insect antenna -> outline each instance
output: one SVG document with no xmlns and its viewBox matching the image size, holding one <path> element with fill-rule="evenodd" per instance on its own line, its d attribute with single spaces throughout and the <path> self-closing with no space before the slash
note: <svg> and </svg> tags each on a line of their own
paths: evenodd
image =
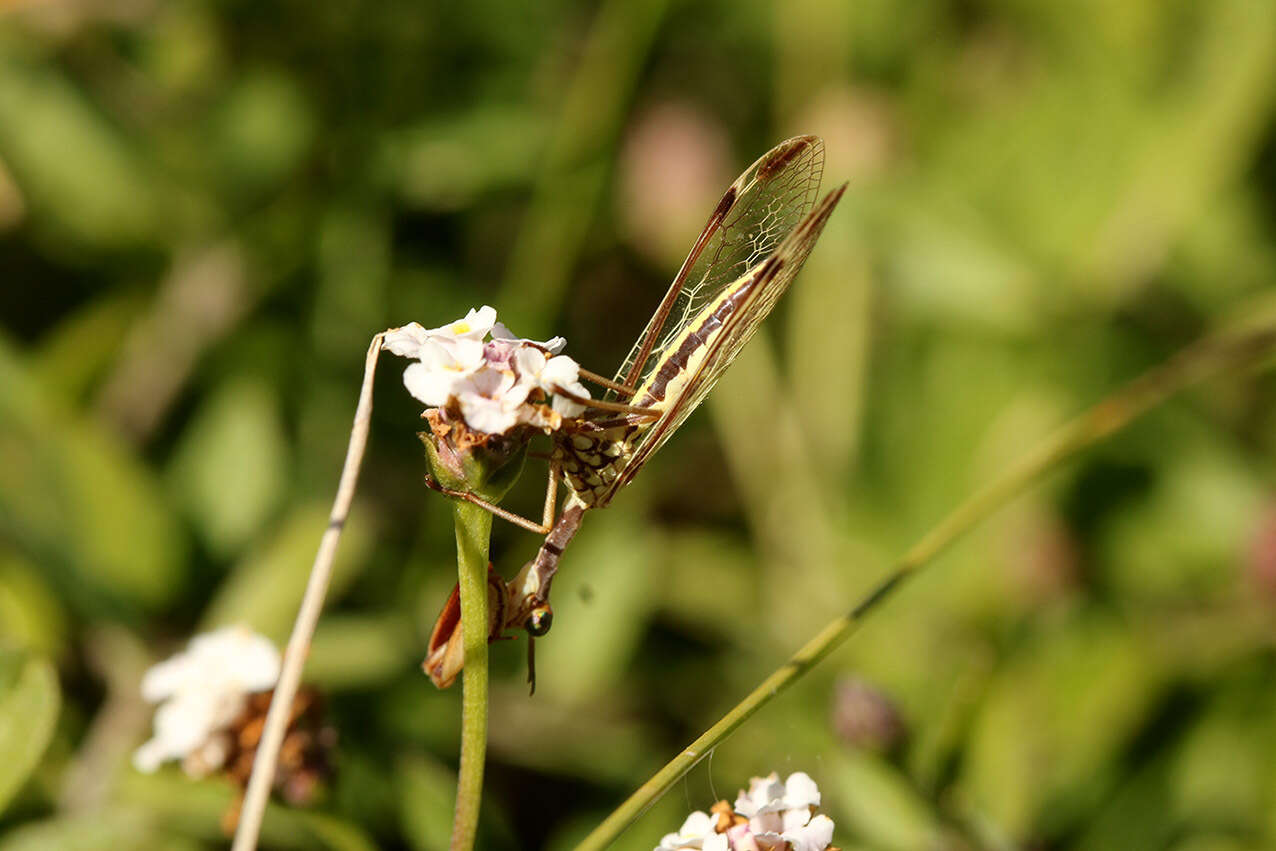
<svg viewBox="0 0 1276 851">
<path fill-rule="evenodd" d="M 601 375 L 581 368 L 578 373 L 584 379 L 613 391 L 619 395 L 627 398 L 631 397 L 636 393 L 636 389 L 621 383 L 608 379 Z"/>
<path fill-rule="evenodd" d="M 534 695 L 536 685 L 535 666 L 534 649 L 535 637 L 530 634 L 528 636 L 528 648 L 527 659 L 528 675 L 527 680 L 529 684 L 529 697 Z"/>
<path fill-rule="evenodd" d="M 658 419 L 664 411 L 659 408 L 636 406 L 601 400 L 596 400 L 581 396 L 554 385 L 554 395 L 560 395 L 576 403 L 593 409 L 619 413 L 633 414 L 653 419 Z"/>
</svg>

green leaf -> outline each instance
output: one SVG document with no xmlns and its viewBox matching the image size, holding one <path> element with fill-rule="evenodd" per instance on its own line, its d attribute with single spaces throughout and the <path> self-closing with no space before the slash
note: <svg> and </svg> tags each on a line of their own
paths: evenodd
<svg viewBox="0 0 1276 851">
<path fill-rule="evenodd" d="M 90 391 L 106 369 L 118 358 L 129 331 L 147 305 L 134 291 L 108 291 L 62 319 L 41 341 L 33 356 L 31 367 L 32 376 L 41 386 L 55 391 L 61 399 L 74 400 Z"/>
<path fill-rule="evenodd" d="M 925 800 L 897 770 L 882 760 L 867 753 L 855 751 L 839 751 L 831 763 L 837 807 L 843 818 L 838 820 L 838 835 L 844 838 L 850 832 L 877 848 L 905 851 L 912 849 L 945 847 L 938 820 Z"/>
<path fill-rule="evenodd" d="M 328 689 L 342 689 L 380 687 L 405 671 L 416 668 L 425 651 L 415 628 L 407 619 L 391 616 L 368 617 L 348 615 L 327 615 L 320 620 L 313 640 L 306 670 L 307 681 Z"/>
<path fill-rule="evenodd" d="M 33 771 L 52 737 L 59 712 L 60 694 L 56 671 L 50 663 L 39 657 L 12 654 L 0 658 L 0 813 L 4 809 Z"/>
<path fill-rule="evenodd" d="M 122 800 L 142 808 L 167 829 L 211 842 L 226 843 L 221 820 L 235 800 L 237 793 L 228 782 L 216 780 L 193 781 L 173 769 L 150 775 L 129 772 L 121 782 L 119 794 Z M 272 802 L 268 805 L 261 835 L 262 848 L 308 851 L 372 851 L 376 847 L 364 833 L 350 823 L 323 813 L 293 809 Z"/>
<path fill-rule="evenodd" d="M 214 116 L 210 137 L 211 148 L 226 179 L 244 190 L 260 190 L 282 180 L 297 167 L 313 141 L 314 121 L 305 93 L 289 75 L 272 71 L 259 71 L 246 73 L 229 91 Z"/>
<path fill-rule="evenodd" d="M 300 604 L 321 536 L 328 525 L 327 505 L 312 504 L 299 507 L 281 525 L 279 532 L 261 548 L 247 556 L 224 582 L 205 614 L 201 631 L 236 623 L 245 623 L 279 643 L 286 640 Z M 372 537 L 357 511 L 346 525 L 336 560 L 328 600 L 333 601 L 364 566 Z"/>
<path fill-rule="evenodd" d="M 33 212 L 62 232 L 88 244 L 109 246 L 134 243 L 153 235 L 161 221 L 158 183 L 129 144 L 72 82 L 53 65 L 36 65 L 13 59 L 0 63 L 0 148 L 27 195 Z"/>
<path fill-rule="evenodd" d="M 61 602 L 48 586 L 37 567 L 14 554 L 0 551 L 0 645 L 6 644 L 59 658 L 69 645 L 68 618 Z"/>
<path fill-rule="evenodd" d="M 148 815 L 137 811 L 118 809 L 105 812 L 56 818 L 26 825 L 14 831 L 0 841 L 0 851 L 47 851 L 54 848 L 60 851 L 119 851 L 124 848 L 133 851 L 197 851 L 201 846 L 194 841 L 162 832 Z"/>
<path fill-rule="evenodd" d="M 287 445 L 275 396 L 264 383 L 244 380 L 229 382 L 210 395 L 184 436 L 171 470 L 175 490 L 214 551 L 223 557 L 240 551 L 278 506 L 285 487 Z"/>
<path fill-rule="evenodd" d="M 456 792 L 456 775 L 438 763 L 421 756 L 402 760 L 398 766 L 399 812 L 404 834 L 414 851 L 434 851 L 447 848 L 449 844 L 452 814 Z"/>
<path fill-rule="evenodd" d="M 1054 625 L 1023 648 L 995 680 L 973 726 L 961 779 L 976 806 L 1017 839 L 1059 830 L 1105 800 L 1120 766 L 1118 758 L 1160 694 L 1163 677 L 1146 645 L 1113 618 L 1093 613 L 1082 613 Z"/>
<path fill-rule="evenodd" d="M 97 616 L 125 606 L 161 607 L 181 589 L 185 560 L 185 542 L 160 488 L 141 458 L 115 436 L 50 399 L 32 378 L 22 359 L 0 339 L 0 529 L 35 560 L 67 599 Z"/>
<path fill-rule="evenodd" d="M 624 512 L 591 512 L 584 528 L 566 557 L 569 561 L 557 577 L 554 589 L 555 624 L 550 634 L 536 645 L 537 675 L 546 692 L 567 703 L 622 684 L 630 660 L 638 648 L 655 603 L 656 581 L 652 565 L 658 562 L 658 551 L 649 535 L 644 537 L 633 516 Z"/>
</svg>

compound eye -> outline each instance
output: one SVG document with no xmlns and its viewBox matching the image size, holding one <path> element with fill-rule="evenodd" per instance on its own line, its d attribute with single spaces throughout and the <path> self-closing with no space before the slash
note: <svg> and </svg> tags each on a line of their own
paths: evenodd
<svg viewBox="0 0 1276 851">
<path fill-rule="evenodd" d="M 553 617 L 552 610 L 546 605 L 532 610 L 525 624 L 526 631 L 533 637 L 541 637 L 548 633 L 552 625 Z"/>
</svg>

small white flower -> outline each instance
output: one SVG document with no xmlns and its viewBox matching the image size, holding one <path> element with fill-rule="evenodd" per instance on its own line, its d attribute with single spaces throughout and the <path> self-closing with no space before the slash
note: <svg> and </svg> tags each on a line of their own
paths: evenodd
<svg viewBox="0 0 1276 851">
<path fill-rule="evenodd" d="M 729 847 L 726 835 L 715 833 L 716 817 L 701 811 L 695 811 L 689 815 L 677 832 L 664 835 L 655 851 L 681 851 L 681 849 L 707 849 L 707 851 L 726 851 Z"/>
<path fill-rule="evenodd" d="M 569 357 L 561 355 L 548 359 L 540 374 L 539 383 L 548 392 L 556 392 L 559 388 L 582 398 L 590 398 L 589 390 L 579 381 L 579 364 Z M 564 417 L 577 417 L 585 410 L 585 406 L 563 396 L 555 395 L 551 403 L 554 410 Z"/>
<path fill-rule="evenodd" d="M 547 351 L 551 354 L 559 354 L 566 347 L 566 339 L 560 336 L 556 336 L 547 341 L 537 341 L 526 338 L 519 338 L 502 323 L 495 321 L 491 331 L 491 336 L 493 340 L 505 341 L 516 344 L 529 345 Z"/>
<path fill-rule="evenodd" d="M 550 392 L 555 385 L 568 389 L 575 385 L 579 384 L 579 364 L 568 356 L 559 355 L 547 360 L 540 373 L 539 380 L 542 387 Z"/>
<path fill-rule="evenodd" d="M 724 800 L 714 807 L 712 816 L 701 812 L 692 813 L 677 833 L 665 835 L 656 851 L 676 851 L 680 849 L 713 849 L 717 851 L 826 851 L 832 840 L 834 824 L 826 815 L 812 813 L 821 801 L 818 787 L 806 773 L 795 772 L 782 784 L 777 773 L 760 778 L 752 778 L 748 791 L 741 790 L 734 805 L 735 818 L 727 815 L 727 804 Z M 723 832 L 717 832 L 720 822 Z"/>
<path fill-rule="evenodd" d="M 786 809 L 806 807 L 818 807 L 821 803 L 821 796 L 818 788 L 814 781 L 805 772 L 795 772 L 789 776 L 785 782 L 784 804 Z"/>
<path fill-rule="evenodd" d="M 455 391 L 464 419 L 469 427 L 478 431 L 493 434 L 503 433 L 518 424 L 523 418 L 523 405 L 531 388 L 525 384 L 517 384 L 512 373 L 487 369 L 475 373 L 456 385 Z"/>
<path fill-rule="evenodd" d="M 812 818 L 812 808 L 820 806 L 821 798 L 817 784 L 804 772 L 794 772 L 782 785 L 776 772 L 764 778 L 752 778 L 748 792 L 741 791 L 735 803 L 735 812 L 749 819 L 748 826 L 754 844 L 763 849 L 792 847 L 796 851 L 822 851 L 831 840 L 833 824 L 825 815 Z"/>
<path fill-rule="evenodd" d="M 783 786 L 779 780 L 778 774 L 774 772 L 765 778 L 752 777 L 748 791 L 743 790 L 738 794 L 734 807 L 735 811 L 747 818 L 751 818 L 759 813 L 780 809 L 780 800 L 783 794 Z"/>
<path fill-rule="evenodd" d="M 434 329 L 426 329 L 416 322 L 386 331 L 383 337 L 382 348 L 398 356 L 422 359 L 422 349 L 430 343 L 446 345 L 464 340 L 481 343 L 495 324 L 496 310 L 489 306 L 484 306 L 478 309 L 471 309 L 464 318 Z"/>
<path fill-rule="evenodd" d="M 208 747 L 218 733 L 233 721 L 242 710 L 247 694 L 273 688 L 279 676 L 280 658 L 277 650 L 269 640 L 242 626 L 222 629 L 194 638 L 186 650 L 154 666 L 145 673 L 141 686 L 142 696 L 149 702 L 162 702 L 155 714 L 153 737 L 135 752 L 133 762 L 140 771 L 153 772 L 166 760 L 193 758 L 187 766 L 189 773 L 204 773 L 218 768 L 225 755 L 225 748 Z"/>
<path fill-rule="evenodd" d="M 419 362 L 408 366 L 404 374 L 404 385 L 412 396 L 430 407 L 440 407 L 446 405 L 450 396 L 455 395 L 458 384 L 484 366 L 484 347 L 482 341 L 465 338 L 449 339 L 429 339 L 421 346 L 417 355 Z"/>
<path fill-rule="evenodd" d="M 512 350 L 510 365 L 518 374 L 520 382 L 525 383 L 532 387 L 542 387 L 541 376 L 547 362 L 546 354 L 536 347 L 526 346 Z"/>
<path fill-rule="evenodd" d="M 421 347 L 429 338 L 429 332 L 416 322 L 412 322 L 407 325 L 387 330 L 383 335 L 382 348 L 398 356 L 416 358 Z"/>
<path fill-rule="evenodd" d="M 385 332 L 382 347 L 395 354 L 417 360 L 405 369 L 404 384 L 412 396 L 431 408 L 445 408 L 454 402 L 460 407 L 464 421 L 473 430 L 490 434 L 504 433 L 520 423 L 551 431 L 561 426 L 561 418 L 579 416 L 585 407 L 562 396 L 563 391 L 587 398 L 590 393 L 579 380 L 579 365 L 572 359 L 557 354 L 567 343 L 561 336 L 542 342 L 515 337 L 504 324 L 496 322 L 496 311 L 488 306 L 469 311 L 465 318 L 430 330 L 413 323 Z M 539 389 L 550 397 L 551 407 L 527 402 L 531 392 Z"/>
<path fill-rule="evenodd" d="M 800 828 L 786 831 L 781 835 L 791 846 L 794 851 L 824 851 L 832 841 L 834 823 L 827 815 L 819 814 L 810 819 L 808 823 Z"/>
<path fill-rule="evenodd" d="M 765 778 L 751 778 L 749 790 L 740 792 L 735 803 L 735 811 L 749 819 L 760 814 L 821 805 L 820 793 L 814 781 L 805 772 L 795 772 L 782 784 L 777 773 L 773 772 Z"/>
<path fill-rule="evenodd" d="M 426 333 L 432 336 L 475 340 L 481 342 L 493 328 L 496 321 L 496 310 L 488 305 L 477 309 L 471 309 L 464 318 L 434 329 L 429 329 Z"/>
<path fill-rule="evenodd" d="M 560 355 L 547 359 L 542 351 L 532 346 L 517 349 L 511 362 L 518 373 L 520 382 L 525 382 L 553 396 L 551 403 L 552 409 L 563 417 L 576 417 L 585 410 L 584 406 L 559 394 L 562 389 L 584 398 L 590 398 L 589 390 L 579 381 L 579 364 L 570 357 Z"/>
</svg>

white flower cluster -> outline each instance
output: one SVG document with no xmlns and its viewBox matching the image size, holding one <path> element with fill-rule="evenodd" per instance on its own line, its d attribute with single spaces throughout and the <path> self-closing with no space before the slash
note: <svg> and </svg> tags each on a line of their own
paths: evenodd
<svg viewBox="0 0 1276 851">
<path fill-rule="evenodd" d="M 194 637 L 186 650 L 148 669 L 140 685 L 143 698 L 149 702 L 161 702 L 154 717 L 154 736 L 134 753 L 133 764 L 139 770 L 150 774 L 169 759 L 182 759 L 185 771 L 192 776 L 203 776 L 221 767 L 231 747 L 223 731 L 242 713 L 248 695 L 273 688 L 279 677 L 281 660 L 279 652 L 269 640 L 240 625 Z"/>
<path fill-rule="evenodd" d="M 466 317 L 439 328 L 425 329 L 415 322 L 386 332 L 382 347 L 396 355 L 416 359 L 404 372 L 404 384 L 413 397 L 430 407 L 444 408 L 455 401 L 468 427 L 481 433 L 501 434 L 521 423 L 545 429 L 556 429 L 562 417 L 577 417 L 585 408 L 560 393 L 564 391 L 586 399 L 591 395 L 579 380 L 579 363 L 560 353 L 567 342 L 560 336 L 543 342 L 519 338 L 496 320 L 496 309 L 486 306 L 468 312 Z M 534 404 L 538 390 L 551 400 L 552 415 L 542 406 Z"/>
<path fill-rule="evenodd" d="M 740 792 L 734 804 L 734 816 L 726 800 L 714 807 L 712 815 L 699 811 L 693 812 L 677 832 L 665 835 L 655 851 L 682 851 L 687 848 L 705 851 L 826 851 L 832 840 L 834 823 L 828 816 L 814 813 L 821 800 L 819 789 L 807 773 L 795 772 L 782 784 L 775 772 L 764 778 L 751 778 L 749 790 Z"/>
</svg>

